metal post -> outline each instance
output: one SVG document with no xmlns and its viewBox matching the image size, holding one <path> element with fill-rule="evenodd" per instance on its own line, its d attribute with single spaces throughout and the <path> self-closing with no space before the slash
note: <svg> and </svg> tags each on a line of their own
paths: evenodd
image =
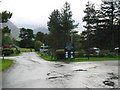
<svg viewBox="0 0 120 90">
<path fill-rule="evenodd" d="M 2 54 L 2 58 L 3 56 L 2 60 L 4 60 L 4 54 Z"/>
</svg>

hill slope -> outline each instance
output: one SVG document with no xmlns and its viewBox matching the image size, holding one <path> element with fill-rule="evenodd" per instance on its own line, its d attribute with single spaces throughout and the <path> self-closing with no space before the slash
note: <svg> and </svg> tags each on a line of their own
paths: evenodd
<svg viewBox="0 0 120 90">
<path fill-rule="evenodd" d="M 9 28 L 10 30 L 11 28 L 11 36 L 16 39 L 18 40 L 19 38 L 20 29 L 16 26 L 10 21 L 6 22 L 8 23 L 2 23 L 2 27 L 4 27 L 8 26 Z"/>
<path fill-rule="evenodd" d="M 45 33 L 49 33 L 48 29 L 45 27 L 39 27 L 33 30 L 34 34 L 35 34 L 40 31 L 41 32 L 47 34 Z"/>
</svg>

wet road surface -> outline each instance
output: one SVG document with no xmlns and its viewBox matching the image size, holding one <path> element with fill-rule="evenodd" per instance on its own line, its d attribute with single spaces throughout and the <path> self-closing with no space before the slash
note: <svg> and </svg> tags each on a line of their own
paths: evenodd
<svg viewBox="0 0 120 90">
<path fill-rule="evenodd" d="M 38 56 L 35 52 L 25 52 L 27 53 L 22 53 L 21 56 L 14 57 L 11 59 L 13 59 L 15 64 L 9 69 L 3 72 L 2 75 L 2 87 L 5 88 L 111 88 L 118 87 L 118 79 L 120 79 L 119 75 L 118 74 L 118 62 L 117 60 L 113 61 L 107 61 L 83 62 L 74 62 L 70 63 L 58 62 L 52 62 L 46 61 L 39 57 Z"/>
</svg>

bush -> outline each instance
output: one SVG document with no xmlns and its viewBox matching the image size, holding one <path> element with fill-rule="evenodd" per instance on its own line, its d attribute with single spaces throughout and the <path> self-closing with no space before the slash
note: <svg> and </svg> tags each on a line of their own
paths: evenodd
<svg viewBox="0 0 120 90">
<path fill-rule="evenodd" d="M 99 55 L 97 54 L 91 54 L 88 56 L 93 57 L 99 57 Z"/>
<path fill-rule="evenodd" d="M 57 51 L 56 49 L 55 56 L 57 59 L 64 59 L 65 57 L 64 53 L 64 49 L 58 49 Z"/>
<path fill-rule="evenodd" d="M 75 51 L 75 57 L 84 57 L 85 53 L 85 51 L 83 50 L 79 50 L 81 51 Z"/>
<path fill-rule="evenodd" d="M 40 41 L 35 41 L 35 46 L 34 44 L 35 51 L 39 51 L 40 45 L 41 47 L 43 43 Z"/>
<path fill-rule="evenodd" d="M 107 50 L 102 50 L 99 55 L 101 57 L 116 57 L 118 55 L 114 53 Z"/>
<path fill-rule="evenodd" d="M 115 53 L 110 52 L 109 53 L 108 52 L 106 56 L 112 58 L 118 56 L 114 54 Z"/>
<path fill-rule="evenodd" d="M 32 51 L 30 49 L 26 48 L 19 48 L 20 52 L 29 52 Z M 35 50 L 33 49 L 32 49 L 33 52 Z"/>
<path fill-rule="evenodd" d="M 107 50 L 101 50 L 99 54 L 100 57 L 106 57 L 108 52 L 110 51 Z"/>
<path fill-rule="evenodd" d="M 13 49 L 14 54 L 18 54 L 21 53 L 19 49 L 17 48 L 18 49 L 14 48 L 11 48 L 12 51 Z"/>
<path fill-rule="evenodd" d="M 4 56 L 8 56 L 14 53 L 14 51 L 8 48 L 6 48 L 2 50 L 2 54 L 4 54 Z"/>
</svg>

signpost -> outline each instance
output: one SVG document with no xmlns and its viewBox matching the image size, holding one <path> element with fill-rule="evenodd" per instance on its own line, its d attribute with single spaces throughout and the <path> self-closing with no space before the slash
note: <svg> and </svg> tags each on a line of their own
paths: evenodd
<svg viewBox="0 0 120 90">
<path fill-rule="evenodd" d="M 71 43 L 66 43 L 65 48 L 65 58 L 68 59 L 68 58 L 73 59 L 75 55 L 74 54 L 74 45 Z"/>
</svg>

